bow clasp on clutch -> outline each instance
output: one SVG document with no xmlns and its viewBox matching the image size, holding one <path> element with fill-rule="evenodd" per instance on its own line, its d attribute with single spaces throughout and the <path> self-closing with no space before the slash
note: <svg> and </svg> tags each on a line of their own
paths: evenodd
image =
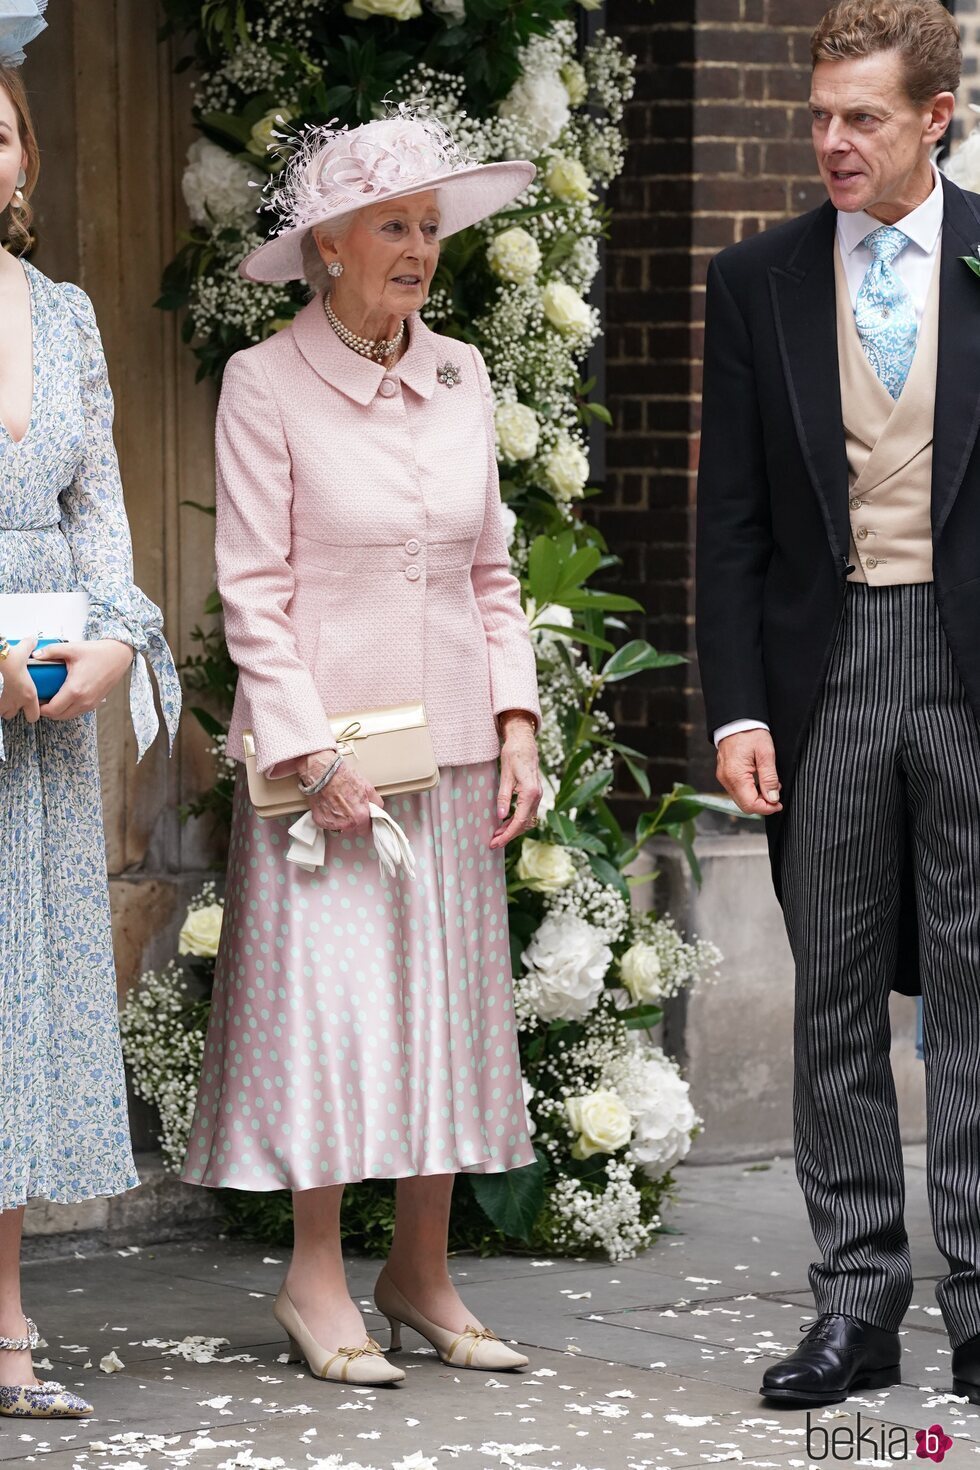
<svg viewBox="0 0 980 1470">
<path fill-rule="evenodd" d="M 337 737 L 337 748 L 339 753 L 345 756 L 354 755 L 353 742 L 358 739 L 366 738 L 366 734 L 360 721 L 355 720 L 348 723 Z"/>
</svg>

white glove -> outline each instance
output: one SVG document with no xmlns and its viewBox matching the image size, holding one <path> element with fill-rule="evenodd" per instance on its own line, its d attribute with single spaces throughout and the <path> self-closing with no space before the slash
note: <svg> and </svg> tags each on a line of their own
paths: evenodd
<svg viewBox="0 0 980 1470">
<path fill-rule="evenodd" d="M 414 854 L 406 835 L 399 825 L 385 810 L 374 803 L 369 803 L 372 826 L 372 837 L 382 872 L 393 877 L 398 866 L 403 864 L 409 877 L 414 878 L 416 874 Z M 327 831 L 316 825 L 311 814 L 306 811 L 288 830 L 292 841 L 287 852 L 287 860 L 312 873 L 325 864 Z"/>
</svg>

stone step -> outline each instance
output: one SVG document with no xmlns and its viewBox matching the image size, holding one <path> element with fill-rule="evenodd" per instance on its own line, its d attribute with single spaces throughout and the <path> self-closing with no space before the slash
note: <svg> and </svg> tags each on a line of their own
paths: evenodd
<svg viewBox="0 0 980 1470">
<path fill-rule="evenodd" d="M 141 1185 L 125 1194 L 63 1206 L 40 1198 L 29 1202 L 25 1215 L 23 1259 L 34 1260 L 123 1247 L 218 1235 L 221 1224 L 220 1203 L 216 1191 L 185 1184 L 164 1169 L 158 1152 L 137 1153 L 136 1163 Z"/>
</svg>

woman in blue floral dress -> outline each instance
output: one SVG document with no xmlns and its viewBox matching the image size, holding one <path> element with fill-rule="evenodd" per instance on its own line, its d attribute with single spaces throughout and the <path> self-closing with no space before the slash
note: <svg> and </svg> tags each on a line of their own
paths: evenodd
<svg viewBox="0 0 980 1470">
<path fill-rule="evenodd" d="M 94 710 L 131 667 L 131 706 L 140 758 L 158 730 L 146 660 L 156 672 L 164 717 L 172 745 L 181 696 L 158 610 L 132 582 L 131 544 L 112 436 L 112 398 L 91 301 L 77 286 L 55 284 L 13 253 L 25 240 L 30 213 L 26 201 L 37 175 L 38 155 L 25 95 L 15 70 L 0 63 L 0 211 L 7 210 L 7 251 L 0 251 L 0 593 L 87 591 L 91 603 L 84 641 L 57 650 L 68 666 L 68 680 L 50 702 L 39 705 L 25 662 L 34 639 L 0 645 L 0 1185 L 0 1414 L 65 1418 L 91 1412 L 91 1406 L 54 1383 L 37 1384 L 30 1359 L 38 1332 L 21 1309 L 19 1260 L 23 1207 L 33 1197 L 68 1203 L 121 1193 L 138 1183 L 132 1159 L 119 1035 Z"/>
</svg>

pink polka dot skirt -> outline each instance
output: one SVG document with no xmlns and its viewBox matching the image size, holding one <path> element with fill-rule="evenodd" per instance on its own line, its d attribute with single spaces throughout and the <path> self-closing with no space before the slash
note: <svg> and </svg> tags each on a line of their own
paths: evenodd
<svg viewBox="0 0 980 1470">
<path fill-rule="evenodd" d="M 513 1002 L 503 853 L 487 846 L 496 823 L 497 765 L 492 761 L 443 769 L 436 789 L 386 798 L 385 807 L 405 829 L 416 856 L 417 878 L 382 876 L 371 839 L 327 834 L 327 865 L 311 875 L 286 861 L 290 818 L 257 819 L 240 778 L 236 791 L 224 921 L 202 1077 L 183 1175 L 188 1182 L 258 1191 L 307 1188 L 370 1178 L 505 1170 L 534 1162 L 522 1089 Z"/>
</svg>

